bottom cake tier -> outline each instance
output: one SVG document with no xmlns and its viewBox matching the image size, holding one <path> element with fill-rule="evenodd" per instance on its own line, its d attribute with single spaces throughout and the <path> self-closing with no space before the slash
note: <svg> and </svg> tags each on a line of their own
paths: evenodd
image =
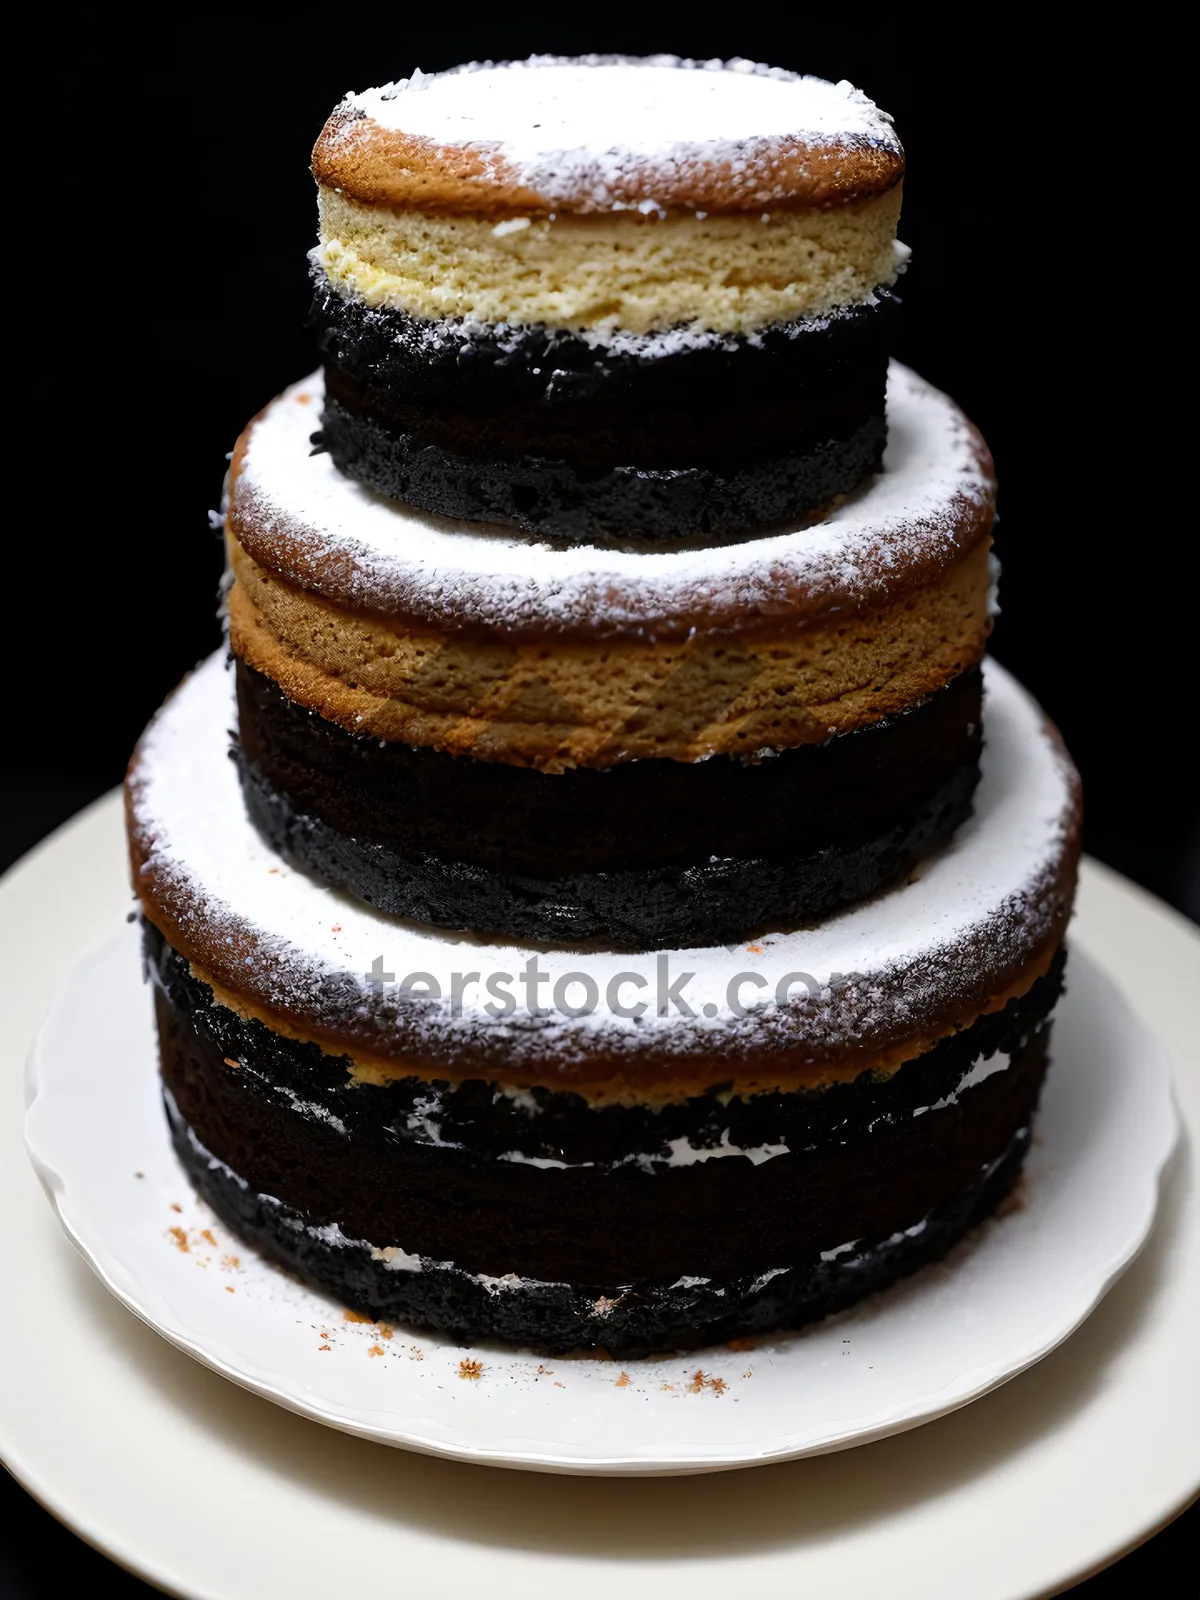
<svg viewBox="0 0 1200 1600">
<path fill-rule="evenodd" d="M 579 1095 L 530 1090 L 524 1103 L 481 1081 L 453 1086 L 410 1078 L 364 1089 L 348 1077 L 345 1063 L 222 1007 L 152 929 L 146 951 L 155 982 L 165 1099 L 175 1147 L 196 1186 L 225 1222 L 270 1257 L 371 1317 L 436 1328 L 466 1339 L 495 1335 L 554 1352 L 599 1344 L 620 1355 L 721 1341 L 748 1332 L 801 1325 L 842 1307 L 943 1254 L 1011 1188 L 1023 1161 L 1047 1061 L 1048 1015 L 1060 989 L 1061 959 L 1023 995 L 880 1080 L 742 1098 L 710 1094 L 654 1109 L 634 1104 L 592 1107 Z M 569 1152 L 573 1160 L 524 1153 L 535 1116 L 537 1147 Z M 398 1247 L 396 1238 L 422 1245 L 419 1254 Z M 416 1126 L 438 1140 L 405 1138 Z"/>
<path fill-rule="evenodd" d="M 224 664 L 213 659 L 188 680 L 151 726 L 130 769 L 131 846 L 157 1008 L 165 1102 L 176 1148 L 195 1185 L 226 1223 L 264 1253 L 357 1311 L 470 1339 L 499 1338 L 546 1351 L 602 1347 L 619 1356 L 708 1344 L 800 1325 L 839 1309 L 945 1253 L 1012 1188 L 1028 1147 L 1062 975 L 1078 837 L 1078 783 L 1054 733 L 1010 678 L 988 666 L 983 776 L 975 818 L 910 882 L 823 925 L 732 947 L 636 955 L 488 945 L 401 922 L 338 896 L 281 862 L 248 824 L 225 744 L 231 692 Z"/>
</svg>

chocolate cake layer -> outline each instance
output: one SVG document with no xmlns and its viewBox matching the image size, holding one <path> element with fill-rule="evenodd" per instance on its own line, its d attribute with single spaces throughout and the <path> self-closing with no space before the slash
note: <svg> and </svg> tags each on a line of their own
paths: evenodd
<svg viewBox="0 0 1200 1600">
<path fill-rule="evenodd" d="M 370 307 L 318 280 L 312 312 L 325 364 L 326 398 L 347 415 L 338 421 L 339 448 L 349 448 L 357 421 L 373 422 L 403 439 L 403 450 L 415 461 L 426 450 L 468 462 L 541 462 L 543 474 L 567 471 L 588 489 L 603 475 L 637 470 L 676 475 L 686 468 L 732 477 L 784 458 L 802 458 L 834 440 L 848 440 L 881 421 L 896 298 L 882 287 L 871 300 L 826 317 L 767 328 L 753 337 L 627 336 L 611 346 L 556 329 L 427 322 L 390 307 Z M 519 493 L 508 519 L 523 527 L 528 514 Z"/>
<path fill-rule="evenodd" d="M 894 296 L 882 287 L 870 302 L 812 322 L 772 327 L 753 337 L 628 339 L 609 349 L 557 330 L 435 326 L 390 308 L 374 308 L 319 285 L 314 308 L 327 375 L 323 427 L 314 437 L 349 475 L 398 500 L 453 518 L 509 524 L 548 538 L 612 545 L 743 540 L 776 523 L 816 514 L 879 468 L 886 439 L 884 404 Z"/>
<path fill-rule="evenodd" d="M 801 449 L 728 470 L 694 466 L 647 468 L 621 465 L 589 475 L 569 460 L 530 454 L 466 454 L 387 426 L 328 394 L 316 443 L 328 450 L 339 469 L 378 493 L 448 518 L 511 525 L 548 540 L 618 549 L 720 543 L 750 539 L 784 521 L 818 517 L 880 467 L 887 438 L 883 416 L 871 418 L 847 436 L 805 441 Z"/>
<path fill-rule="evenodd" d="M 761 429 L 777 445 L 832 418 L 844 429 L 882 410 L 888 358 L 900 302 L 896 292 L 880 285 L 870 299 L 809 319 L 773 324 L 750 336 L 673 330 L 658 334 L 591 336 L 543 325 L 517 326 L 415 317 L 397 307 L 375 306 L 332 288 L 318 272 L 310 315 L 324 363 L 348 383 L 370 391 L 384 421 L 406 424 L 412 414 L 445 412 L 443 442 L 459 443 L 471 417 L 511 448 L 529 448 L 530 437 L 581 452 L 620 444 L 622 459 L 649 466 L 665 449 L 691 459 L 697 452 L 735 461 L 753 451 Z M 592 422 L 612 437 L 598 443 L 587 437 Z M 741 413 L 748 407 L 757 415 L 754 423 Z"/>
<path fill-rule="evenodd" d="M 642 760 L 602 769 L 577 767 L 558 773 L 355 735 L 288 698 L 271 678 L 238 660 L 236 670 L 240 743 L 247 763 L 298 810 L 318 815 L 334 829 L 398 849 L 419 850 L 499 871 L 554 874 L 692 864 L 715 855 L 784 857 L 869 837 L 978 759 L 982 742 L 982 673 L 973 666 L 914 708 L 820 743 L 764 754 L 756 761 L 721 754 L 704 761 Z"/>
<path fill-rule="evenodd" d="M 419 1273 L 396 1272 L 369 1242 L 339 1238 L 335 1246 L 305 1211 L 284 1205 L 276 1197 L 254 1192 L 231 1168 L 211 1157 L 180 1117 L 168 1093 L 166 1105 L 174 1146 L 194 1185 L 223 1222 L 263 1254 L 347 1306 L 371 1317 L 447 1333 L 462 1343 L 497 1338 L 550 1355 L 581 1349 L 602 1349 L 615 1358 L 635 1358 L 664 1351 L 693 1349 L 737 1338 L 799 1328 L 836 1313 L 944 1256 L 1007 1196 L 1019 1176 L 1028 1147 L 1028 1129 L 1019 1129 L 999 1158 L 981 1167 L 974 1182 L 927 1215 L 920 1227 L 901 1230 L 829 1263 L 820 1255 L 770 1273 L 744 1274 L 720 1284 L 679 1281 L 667 1287 L 619 1288 L 611 1296 L 563 1283 L 497 1284 L 444 1263 L 423 1263 Z"/>
<path fill-rule="evenodd" d="M 516 1097 L 480 1080 L 455 1086 L 405 1079 L 383 1088 L 353 1083 L 346 1062 L 222 1007 L 155 930 L 147 929 L 147 955 L 156 986 L 163 1073 L 180 1153 L 220 1214 L 272 1255 L 356 1308 L 465 1336 L 495 1334 L 557 1348 L 599 1343 L 615 1352 L 705 1342 L 821 1316 L 947 1249 L 1002 1193 L 1018 1169 L 1045 1068 L 1047 1017 L 1061 988 L 1061 959 L 1021 997 L 942 1041 L 891 1075 L 802 1092 L 736 1098 L 713 1091 L 655 1110 L 642 1106 L 592 1108 L 580 1095 L 542 1090 Z"/>
<path fill-rule="evenodd" d="M 877 890 L 945 841 L 969 812 L 981 746 L 981 674 L 972 667 L 916 709 L 825 742 L 767 755 L 755 763 L 723 755 L 696 764 L 652 759 L 605 769 L 577 768 L 558 774 L 355 736 L 287 698 L 270 678 L 237 663 L 241 772 L 250 813 L 271 844 L 298 865 L 388 911 L 438 925 L 545 940 L 603 939 L 633 945 L 699 944 L 737 940 L 773 923 L 810 920 Z"/>
</svg>

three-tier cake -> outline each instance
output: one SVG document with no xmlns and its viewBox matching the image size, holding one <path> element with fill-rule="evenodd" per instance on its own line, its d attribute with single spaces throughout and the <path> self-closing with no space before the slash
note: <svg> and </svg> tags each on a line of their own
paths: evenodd
<svg viewBox="0 0 1200 1600">
<path fill-rule="evenodd" d="M 455 1334 L 635 1354 L 795 1326 L 840 1308 L 942 1254 L 1007 1194 L 1020 1170 L 1044 1073 L 1078 850 L 1079 784 L 1054 729 L 1004 671 L 987 661 L 994 484 L 987 447 L 953 403 L 886 355 L 905 250 L 895 240 L 904 156 L 889 119 L 856 89 L 751 64 L 595 58 L 472 66 L 346 97 L 313 152 L 321 205 L 313 306 L 324 370 L 286 390 L 247 426 L 232 459 L 226 506 L 230 659 L 212 657 L 166 703 L 134 754 L 128 785 L 132 862 L 156 996 L 166 1108 L 177 1150 L 201 1194 L 246 1239 L 355 1309 Z"/>
</svg>

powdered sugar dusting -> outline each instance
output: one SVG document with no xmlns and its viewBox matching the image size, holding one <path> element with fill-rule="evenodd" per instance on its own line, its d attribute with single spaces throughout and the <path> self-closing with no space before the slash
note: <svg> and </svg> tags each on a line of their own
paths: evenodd
<svg viewBox="0 0 1200 1600">
<path fill-rule="evenodd" d="M 987 743 L 975 815 L 913 881 L 812 928 L 761 937 L 754 945 L 670 952 L 670 975 L 692 974 L 685 991 L 694 1016 L 654 1008 L 662 953 L 539 951 L 548 996 L 566 974 L 588 973 L 603 995 L 619 973 L 642 978 L 652 1006 L 642 1018 L 622 1017 L 603 1007 L 585 1016 L 517 1012 L 502 1020 L 486 1013 L 487 993 L 476 983 L 453 1006 L 451 972 L 519 974 L 533 947 L 489 943 L 389 918 L 292 870 L 262 842 L 246 817 L 236 772 L 225 751 L 235 709 L 226 661 L 214 656 L 189 678 L 150 726 L 130 780 L 136 831 L 156 901 L 168 904 L 188 938 L 202 930 L 237 952 L 238 989 L 263 1006 L 318 1016 L 416 1060 L 485 1052 L 497 1067 L 533 1066 L 552 1087 L 559 1067 L 599 1050 L 650 1063 L 655 1055 L 700 1054 L 745 1062 L 747 1052 L 793 1047 L 798 1040 L 862 1042 L 900 1027 L 909 1038 L 951 998 L 1040 948 L 1063 912 L 1062 859 L 1076 824 L 1074 771 L 1031 700 L 995 662 L 985 664 Z M 373 973 L 433 975 L 445 999 L 384 993 Z M 761 1011 L 730 1005 L 730 978 L 757 973 L 763 984 L 744 982 L 734 996 L 744 1003 L 765 996 Z"/>
<path fill-rule="evenodd" d="M 838 608 L 863 609 L 889 602 L 906 573 L 933 576 L 956 559 L 994 503 L 994 485 L 985 451 L 960 408 L 909 370 L 893 362 L 888 385 L 889 442 L 881 474 L 817 525 L 716 548 L 621 553 L 584 544 L 564 549 L 532 544 L 506 529 L 442 518 L 381 497 L 341 474 L 326 454 L 312 454 L 311 437 L 324 393 L 317 374 L 285 390 L 253 427 L 234 490 L 233 527 L 250 554 L 286 577 L 343 604 L 448 627 L 474 626 L 514 633 L 671 634 L 700 621 L 714 627 L 745 628 L 762 619 L 795 614 L 797 590 L 806 616 Z"/>
<path fill-rule="evenodd" d="M 637 60 L 598 56 L 567 60 L 544 56 L 510 64 L 476 63 L 441 74 L 414 73 L 412 77 L 347 96 L 340 109 L 350 130 L 355 115 L 369 117 L 377 126 L 428 139 L 438 147 L 471 146 L 524 186 L 563 204 L 585 192 L 594 204 L 620 206 L 634 187 L 646 191 L 640 209 L 655 211 L 654 178 L 668 185 L 692 164 L 718 156 L 733 165 L 753 159 L 763 142 L 784 137 L 803 146 L 867 145 L 898 152 L 900 147 L 888 116 L 849 82 L 832 83 L 743 60 L 697 62 L 666 55 Z"/>
</svg>

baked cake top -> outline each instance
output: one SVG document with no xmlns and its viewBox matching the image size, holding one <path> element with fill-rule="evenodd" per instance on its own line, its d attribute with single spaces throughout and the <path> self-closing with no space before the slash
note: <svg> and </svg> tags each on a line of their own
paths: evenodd
<svg viewBox="0 0 1200 1600">
<path fill-rule="evenodd" d="M 578 58 L 538 56 L 522 62 L 472 63 L 440 74 L 422 74 L 345 97 L 329 118 L 313 153 L 317 182 L 365 204 L 447 213 L 522 216 L 636 211 L 649 214 L 680 210 L 732 213 L 821 208 L 880 195 L 896 185 L 903 175 L 903 151 L 888 115 L 845 80 L 836 84 L 739 59 L 701 62 L 670 56 L 635 58 L 595 55 Z"/>
<path fill-rule="evenodd" d="M 536 546 L 505 528 L 453 521 L 378 497 L 338 472 L 327 454 L 312 452 L 311 437 L 323 393 L 319 374 L 290 387 L 248 426 L 233 455 L 228 502 L 228 528 L 257 563 L 336 603 L 414 624 L 493 631 L 511 636 L 689 637 L 699 630 L 744 631 L 765 623 L 803 627 L 839 611 L 858 616 L 914 592 L 989 537 L 994 517 L 995 487 L 990 456 L 979 434 L 950 399 L 895 362 L 887 391 L 892 430 L 882 472 L 866 487 L 813 526 L 790 527 L 747 543 L 654 552 Z"/>
</svg>

